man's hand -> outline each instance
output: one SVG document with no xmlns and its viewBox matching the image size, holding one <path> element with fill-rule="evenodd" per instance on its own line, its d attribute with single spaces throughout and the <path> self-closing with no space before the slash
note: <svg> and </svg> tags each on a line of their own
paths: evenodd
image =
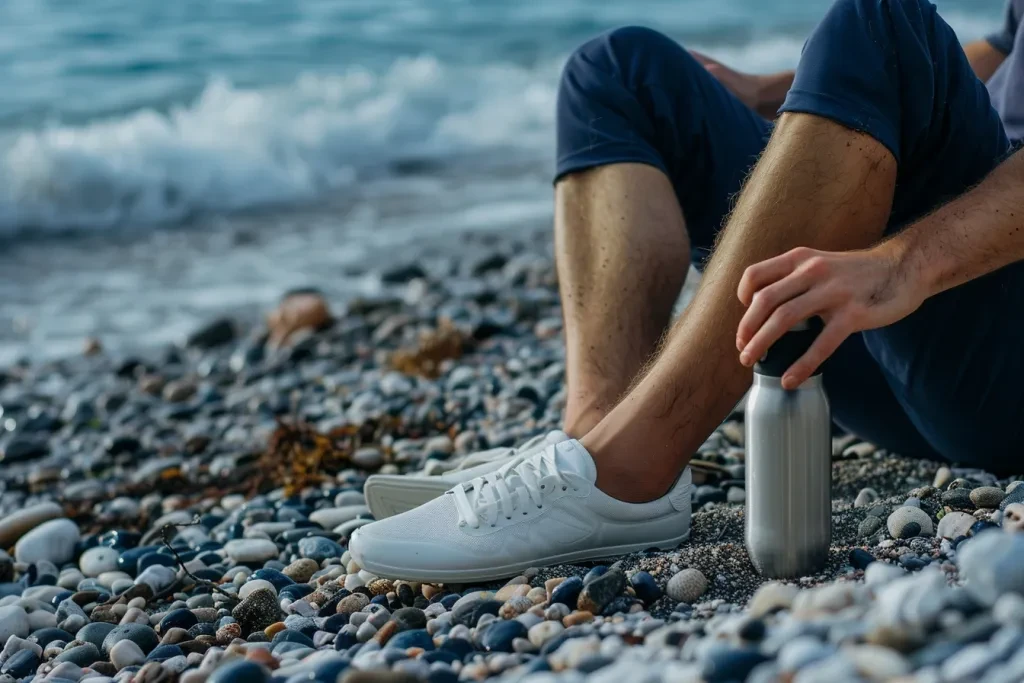
<svg viewBox="0 0 1024 683">
<path fill-rule="evenodd" d="M 825 325 L 810 349 L 786 371 L 782 379 L 783 388 L 794 389 L 807 379 L 838 347 L 848 336 L 859 331 L 887 326 L 905 317 L 917 309 L 926 297 L 922 287 L 904 273 L 900 258 L 884 242 L 871 249 L 847 252 L 826 252 L 801 247 L 746 268 L 738 288 L 738 298 L 748 308 L 738 327 L 736 342 L 742 364 L 749 367 L 754 365 L 780 337 L 796 324 L 815 316 L 821 317 Z"/>
<path fill-rule="evenodd" d="M 747 74 L 731 68 L 706 55 L 694 50 L 689 50 L 693 57 L 713 76 L 745 105 L 765 118 L 773 120 L 793 81 L 793 71 L 775 74 L 761 75 Z"/>
</svg>

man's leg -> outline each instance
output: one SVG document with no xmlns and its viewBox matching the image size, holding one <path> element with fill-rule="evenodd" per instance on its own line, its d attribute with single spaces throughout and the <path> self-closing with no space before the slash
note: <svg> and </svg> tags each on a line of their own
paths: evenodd
<svg viewBox="0 0 1024 683">
<path fill-rule="evenodd" d="M 690 454 L 729 410 L 748 385 L 751 375 L 736 362 L 735 334 L 742 311 L 734 293 L 745 267 L 797 246 L 839 251 L 868 246 L 882 235 L 888 224 L 899 225 L 977 182 L 1005 150 L 1005 137 L 981 84 L 973 77 L 953 34 L 925 1 L 839 0 L 808 41 L 794 84 L 771 142 L 740 197 L 693 305 L 677 325 L 658 363 L 636 389 L 582 441 L 598 462 L 598 486 L 613 496 L 636 501 L 654 498 L 665 491 Z M 643 481 L 631 476 L 636 470 L 650 473 Z"/>
<path fill-rule="evenodd" d="M 620 400 L 657 347 L 687 273 L 692 247 L 707 250 L 727 209 L 729 197 L 735 193 L 766 140 L 770 125 L 735 99 L 678 44 L 650 29 L 633 27 L 613 30 L 585 44 L 570 58 L 563 75 L 559 95 L 555 238 L 567 350 L 567 402 L 564 427 L 572 437 L 585 435 Z"/>
</svg>

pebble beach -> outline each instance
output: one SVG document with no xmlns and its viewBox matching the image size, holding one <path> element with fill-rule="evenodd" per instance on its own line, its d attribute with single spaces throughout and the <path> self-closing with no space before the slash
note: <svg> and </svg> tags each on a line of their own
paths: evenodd
<svg viewBox="0 0 1024 683">
<path fill-rule="evenodd" d="M 820 573 L 784 582 L 766 582 L 754 571 L 744 547 L 744 454 L 742 409 L 732 414 L 695 454 L 692 539 L 675 550 L 642 552 L 601 563 L 533 568 L 522 575 L 480 585 L 420 584 L 373 576 L 352 560 L 346 546 L 352 531 L 373 520 L 361 489 L 371 473 L 442 472 L 466 453 L 518 443 L 560 425 L 565 398 L 561 315 L 547 231 L 516 236 L 454 236 L 438 256 L 365 269 L 381 285 L 377 295 L 336 301 L 313 288 L 287 292 L 266 321 L 226 317 L 210 320 L 179 343 L 132 355 L 104 350 L 102 339 L 87 340 L 81 353 L 63 359 L 23 361 L 0 369 L 0 681 L 163 683 L 390 683 L 475 681 L 692 683 L 785 682 L 1019 683 L 1024 680 L 1024 475 L 1002 479 L 983 471 L 901 458 L 838 432 L 833 440 L 833 535 L 829 563 Z"/>
</svg>

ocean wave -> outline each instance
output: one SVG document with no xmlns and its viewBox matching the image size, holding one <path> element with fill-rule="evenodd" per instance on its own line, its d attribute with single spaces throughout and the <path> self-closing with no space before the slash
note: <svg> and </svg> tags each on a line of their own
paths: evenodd
<svg viewBox="0 0 1024 683">
<path fill-rule="evenodd" d="M 313 200 L 406 159 L 443 161 L 453 156 L 510 147 L 540 149 L 550 141 L 558 64 L 532 70 L 506 65 L 489 65 L 473 68 L 447 66 L 430 57 L 400 60 L 382 74 L 356 68 L 338 75 L 303 75 L 287 86 L 265 89 L 241 89 L 222 79 L 212 80 L 193 103 L 163 112 L 148 109 L 81 125 L 52 124 L 37 131 L 18 131 L 0 142 L 0 232 L 84 230 L 179 222 L 197 214 L 227 212 Z"/>
</svg>

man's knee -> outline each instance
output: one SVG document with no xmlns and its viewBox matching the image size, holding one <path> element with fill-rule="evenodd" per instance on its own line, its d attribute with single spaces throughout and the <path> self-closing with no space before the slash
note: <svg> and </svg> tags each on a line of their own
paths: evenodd
<svg viewBox="0 0 1024 683">
<path fill-rule="evenodd" d="M 560 84 L 560 91 L 586 92 L 611 79 L 632 91 L 660 80 L 663 74 L 672 73 L 675 78 L 687 78 L 687 69 L 700 66 L 676 41 L 653 29 L 640 26 L 625 26 L 608 31 L 583 44 L 572 53 L 564 67 Z"/>
</svg>

